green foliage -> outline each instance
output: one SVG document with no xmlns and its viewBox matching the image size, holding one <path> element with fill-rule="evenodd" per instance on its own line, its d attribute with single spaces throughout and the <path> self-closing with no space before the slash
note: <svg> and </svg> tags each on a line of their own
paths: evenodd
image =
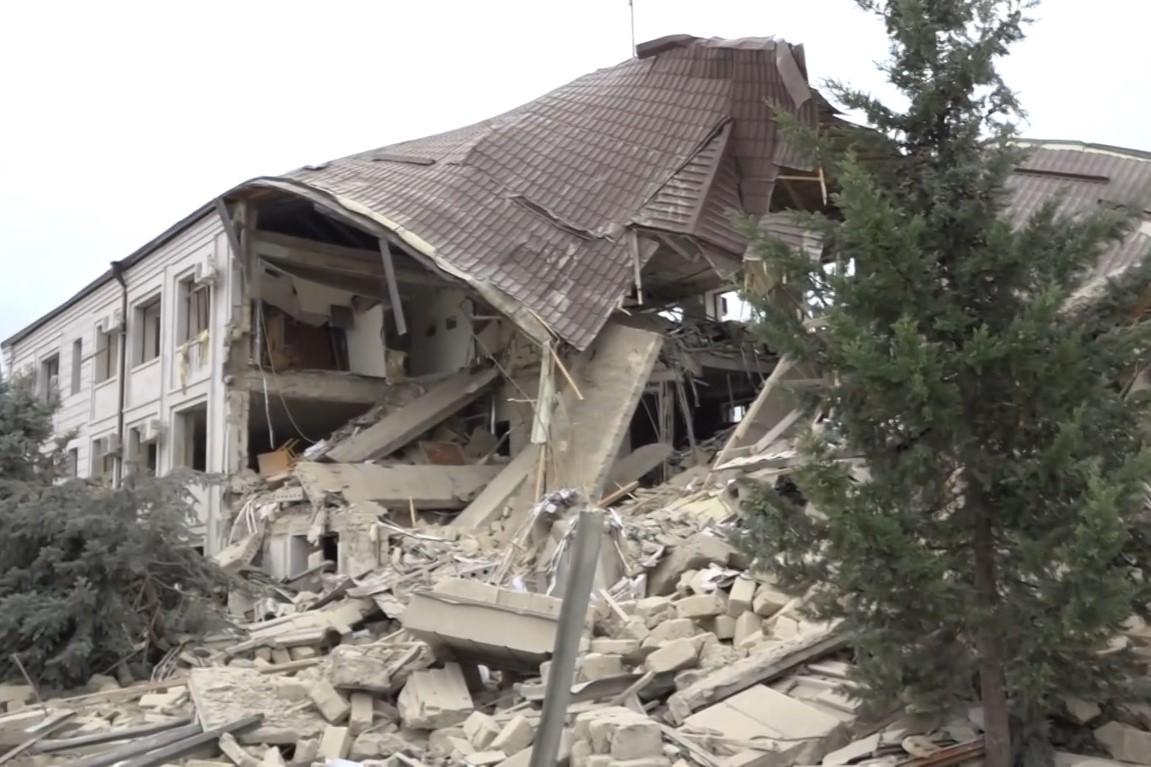
<svg viewBox="0 0 1151 767">
<path fill-rule="evenodd" d="M 802 137 L 837 184 L 837 217 L 809 220 L 824 236 L 832 267 L 757 234 L 753 243 L 782 284 L 807 287 L 808 295 L 785 303 L 755 297 L 767 342 L 835 382 L 820 403 L 830 416 L 802 439 L 803 464 L 794 479 L 810 509 L 768 489 L 761 494 L 744 543 L 790 587 L 810 590 L 819 616 L 845 619 L 859 653 L 860 679 L 877 703 L 905 699 L 933 708 L 971 695 L 981 659 L 978 632 L 989 628 L 1001 645 L 1007 690 L 1029 760 L 1044 761 L 1045 718 L 1060 692 L 1094 697 L 1122 678 L 1123 655 L 1097 653 L 1130 614 L 1146 612 L 1151 587 L 1144 577 L 1151 531 L 1144 511 L 1151 458 L 1146 430 L 1148 398 L 1127 388 L 1151 347 L 1151 324 L 1132 320 L 1151 273 L 1147 259 L 1090 296 L 1079 289 L 1102 252 L 1128 230 L 1130 217 L 1109 208 L 1072 219 L 1059 215 L 1055 199 L 1026 221 L 1013 221 L 1006 210 L 1005 181 L 1023 154 L 1012 138 L 1018 107 L 993 65 L 1022 34 L 1024 4 L 1005 0 L 876 0 L 859 4 L 882 15 L 892 41 L 888 78 L 908 98 L 905 110 L 894 110 L 839 85 L 834 89 L 841 102 L 865 112 L 877 132 L 845 149 L 842 137 Z M 981 599 L 976 580 L 977 530 L 988 524 L 993 547 L 995 599 Z M 805 326 L 815 306 L 825 322 L 817 332 Z M 846 457 L 863 458 L 867 473 L 851 472 Z"/>
<path fill-rule="evenodd" d="M 175 633 L 195 630 L 212 608 L 211 594 L 222 582 L 213 564 L 191 548 L 188 526 L 195 512 L 184 478 L 168 477 L 143 481 L 115 490 L 79 480 L 63 480 L 59 474 L 59 451 L 43 447 L 50 441 L 53 404 L 40 402 L 28 380 L 0 381 L 0 530 L 0 646 L 6 650 L 0 658 L 0 679 L 19 677 L 8 655 L 14 652 L 36 680 L 49 687 L 68 687 L 84 683 L 92 673 L 107 673 L 122 662 L 141 675 L 167 648 Z"/>
</svg>

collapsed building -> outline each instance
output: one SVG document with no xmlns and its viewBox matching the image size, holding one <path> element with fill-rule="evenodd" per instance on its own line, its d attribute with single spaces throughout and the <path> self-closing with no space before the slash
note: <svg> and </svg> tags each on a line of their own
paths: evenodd
<svg viewBox="0 0 1151 767">
<path fill-rule="evenodd" d="M 837 120 L 808 82 L 802 49 L 773 39 L 723 41 L 676 36 L 639 46 L 636 59 L 586 76 L 513 111 L 467 128 L 245 183 L 205 207 L 89 289 L 122 315 L 102 314 L 104 372 L 119 366 L 119 413 L 107 393 L 84 403 L 119 440 L 107 467 L 113 479 L 147 469 L 162 471 L 190 452 L 228 478 L 205 521 L 205 547 L 238 580 L 228 599 L 235 625 L 175 645 L 150 681 L 93 679 L 90 690 L 37 707 L 32 687 L 1 688 L 0 736 L 36 764 L 193 764 L 205 749 L 235 765 L 338 763 L 526 765 L 543 728 L 549 677 L 576 557 L 580 510 L 606 508 L 588 615 L 578 616 L 580 643 L 558 758 L 577 767 L 733 766 L 816 764 L 949 765 L 979 758 L 981 713 L 869 710 L 851 695 L 849 638 L 802 616 L 803 595 L 785 594 L 725 539 L 739 524 L 745 487 L 785 478 L 797 454 L 790 439 L 804 418 L 796 391 L 824 383 L 817 374 L 780 359 L 729 317 L 737 277 L 757 277 L 736 213 L 819 257 L 820 242 L 790 219 L 789 211 L 827 209 L 829 179 L 799 158 L 778 132 L 778 109 L 813 127 Z M 1011 181 L 1018 215 L 1059 194 L 1065 213 L 1127 202 L 1151 180 L 1148 157 L 1115 148 L 1039 142 Z M 1117 759 L 1137 762 L 1151 751 L 1149 711 L 1068 699 L 1064 715 Z M 5 343 L 14 365 L 58 377 L 61 338 L 52 315 Z M 1097 282 L 1128 267 L 1151 243 L 1145 222 L 1100 261 Z M 1151 657 L 1151 629 L 1134 620 L 1114 643 Z M 162 419 L 189 409 L 185 395 L 206 408 L 199 432 Z M 158 427 L 148 423 L 147 375 L 160 377 Z M 163 258 L 211 252 L 215 261 L 198 271 Z M 1061 753 L 1063 766 L 1115 764 Z M 179 308 L 174 328 L 152 306 Z M 157 348 L 156 374 L 136 352 Z M 86 377 L 68 394 L 83 402 Z"/>
</svg>

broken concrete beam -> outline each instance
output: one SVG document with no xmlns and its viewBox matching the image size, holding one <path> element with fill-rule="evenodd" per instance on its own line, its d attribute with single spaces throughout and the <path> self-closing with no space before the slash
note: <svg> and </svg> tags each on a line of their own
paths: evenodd
<svg viewBox="0 0 1151 767">
<path fill-rule="evenodd" d="M 371 726 L 373 718 L 373 697 L 367 692 L 353 692 L 349 697 L 349 707 L 348 724 L 349 730 L 354 737 L 365 731 Z"/>
<path fill-rule="evenodd" d="M 640 649 L 640 640 L 628 638 L 619 639 L 605 638 L 596 638 L 591 640 L 590 649 L 592 653 L 621 656 L 628 658 L 636 656 Z"/>
<path fill-rule="evenodd" d="M 735 547 L 715 536 L 701 531 L 675 547 L 648 574 L 648 592 L 653 595 L 665 595 L 673 593 L 681 575 L 688 570 L 703 568 L 711 563 L 717 563 L 723 566 L 738 566 L 745 558 Z"/>
<path fill-rule="evenodd" d="M 322 678 L 315 681 L 309 686 L 308 693 L 311 700 L 321 714 L 329 723 L 338 724 L 348 717 L 350 710 L 349 702 L 335 690 L 330 682 Z"/>
<path fill-rule="evenodd" d="M 678 617 L 696 620 L 708 618 L 723 614 L 726 610 L 726 604 L 724 598 L 717 593 L 684 597 L 673 603 Z"/>
<path fill-rule="evenodd" d="M 572 365 L 572 373 L 579 387 L 579 395 L 570 385 L 563 390 L 551 418 L 549 446 L 556 459 L 556 472 L 549 472 L 547 489 L 573 488 L 582 491 L 587 498 L 597 499 L 603 496 L 607 481 L 663 343 L 661 334 L 629 327 L 610 320 L 588 350 L 580 355 Z"/>
<path fill-rule="evenodd" d="M 645 668 L 654 673 L 661 673 L 677 671 L 694 666 L 698 661 L 698 646 L 692 639 L 676 639 L 665 643 L 645 659 Z"/>
<path fill-rule="evenodd" d="M 473 711 L 463 722 L 463 729 L 467 738 L 474 748 L 478 750 L 486 750 L 502 729 L 493 717 L 478 711 Z"/>
<path fill-rule="evenodd" d="M 534 472 L 539 458 L 539 445 L 528 444 L 508 464 L 504 465 L 499 472 L 452 522 L 453 526 L 463 529 L 476 529 L 484 527 L 497 519 L 511 500 L 526 478 Z"/>
<path fill-rule="evenodd" d="M 847 640 L 832 627 L 819 631 L 813 631 L 790 640 L 776 643 L 729 666 L 708 672 L 689 686 L 674 693 L 668 700 L 669 712 L 676 723 L 681 723 L 693 712 L 729 697 L 754 685 L 769 681 L 806 662 L 820 657 L 843 647 Z"/>
<path fill-rule="evenodd" d="M 502 751 L 486 751 L 482 752 L 474 752 L 465 757 L 465 763 L 473 767 L 488 767 L 491 765 L 496 765 L 506 761 L 507 757 L 506 753 Z"/>
<path fill-rule="evenodd" d="M 541 594 L 518 592 L 467 579 L 450 578 L 439 581 L 432 590 L 413 594 L 401 620 L 405 629 L 439 650 L 450 651 L 458 658 L 494 668 L 534 672 L 552 652 L 562 600 Z"/>
<path fill-rule="evenodd" d="M 348 727 L 328 726 L 323 732 L 320 742 L 317 755 L 322 759 L 345 759 L 349 754 L 352 740 Z"/>
<path fill-rule="evenodd" d="M 414 729 L 432 730 L 462 723 L 475 708 L 461 668 L 458 663 L 447 663 L 443 669 L 429 669 L 415 672 L 409 678 L 397 700 L 400 717 L 405 726 Z"/>
<path fill-rule="evenodd" d="M 422 396 L 387 415 L 377 423 L 336 445 L 329 451 L 327 458 L 335 462 L 358 462 L 392 453 L 444 421 L 479 397 L 498 378 L 498 371 L 489 368 L 473 372 L 464 370 L 434 385 Z"/>
<path fill-rule="evenodd" d="M 251 754 L 239 744 L 231 733 L 223 733 L 218 740 L 218 746 L 221 752 L 234 764 L 238 767 L 260 767 L 260 760 L 255 757 Z"/>
<path fill-rule="evenodd" d="M 638 480 L 662 464 L 670 457 L 674 450 L 673 445 L 657 442 L 644 445 L 636 449 L 624 457 L 616 461 L 609 476 L 606 487 L 609 491 L 615 488 L 623 487 L 634 481 Z"/>
<path fill-rule="evenodd" d="M 1112 720 L 1094 731 L 1094 737 L 1099 746 L 1111 756 L 1118 760 L 1138 764 L 1151 765 L 1151 733 Z"/>
<path fill-rule="evenodd" d="M 296 465 L 295 474 L 312 503 L 321 503 L 328 493 L 339 493 L 351 504 L 369 502 L 405 508 L 447 510 L 464 508 L 501 471 L 500 466 L 473 466 L 342 464 L 325 464 L 303 461 Z"/>
<path fill-rule="evenodd" d="M 527 718 L 522 715 L 517 715 L 510 720 L 497 735 L 490 745 L 489 750 L 500 751 L 507 753 L 516 753 L 532 744 L 535 736 L 534 728 Z"/>
<path fill-rule="evenodd" d="M 754 685 L 747 689 L 686 718 L 685 725 L 697 730 L 713 730 L 734 742 L 744 742 L 756 739 L 764 743 L 765 750 L 777 752 L 785 764 L 816 764 L 828 752 L 844 744 L 847 739 L 847 731 L 840 719 L 822 710 L 763 685 Z"/>
</svg>

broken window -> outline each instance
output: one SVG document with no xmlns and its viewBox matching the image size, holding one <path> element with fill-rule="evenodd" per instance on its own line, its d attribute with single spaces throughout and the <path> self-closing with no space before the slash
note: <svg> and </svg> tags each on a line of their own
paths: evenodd
<svg viewBox="0 0 1151 767">
<path fill-rule="evenodd" d="M 41 360 L 39 376 L 37 382 L 40 399 L 46 401 L 58 393 L 59 377 L 59 354 L 53 354 Z"/>
<path fill-rule="evenodd" d="M 106 329 L 101 326 L 97 326 L 97 346 L 95 358 L 95 368 L 94 379 L 96 383 L 104 382 L 117 376 L 119 336 L 118 328 Z"/>
<path fill-rule="evenodd" d="M 209 318 L 211 306 L 210 284 L 197 284 L 192 277 L 181 280 L 178 284 L 179 317 L 178 322 L 178 342 L 182 344 L 196 338 L 202 333 L 209 329 Z"/>
<path fill-rule="evenodd" d="M 118 459 L 119 444 L 117 436 L 113 434 L 95 439 L 92 443 L 91 456 L 91 478 L 111 483 L 114 479 L 116 470 L 116 463 Z"/>
<path fill-rule="evenodd" d="M 83 357 L 83 345 L 81 339 L 75 339 L 72 345 L 71 382 L 70 394 L 78 394 L 81 387 L 81 376 Z"/>
<path fill-rule="evenodd" d="M 131 474 L 138 476 L 156 476 L 158 465 L 158 443 L 154 434 L 145 427 L 138 427 L 129 430 L 128 451 L 128 462 L 126 467 Z"/>
<path fill-rule="evenodd" d="M 174 459 L 176 465 L 202 472 L 207 471 L 207 404 L 204 403 L 177 413 L 174 445 L 175 449 Z"/>
<path fill-rule="evenodd" d="M 135 323 L 135 337 L 134 364 L 139 365 L 158 358 L 160 353 L 161 335 L 161 300 L 159 294 L 136 307 L 134 315 Z"/>
</svg>

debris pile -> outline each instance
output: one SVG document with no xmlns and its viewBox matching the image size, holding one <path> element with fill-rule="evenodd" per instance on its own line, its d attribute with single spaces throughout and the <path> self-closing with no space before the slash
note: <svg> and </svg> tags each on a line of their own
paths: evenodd
<svg viewBox="0 0 1151 767">
<path fill-rule="evenodd" d="M 565 619 L 577 629 L 579 648 L 560 737 L 559 761 L 577 767 L 733 767 L 854 764 L 940 767 L 978 759 L 982 749 L 980 709 L 930 716 L 907 711 L 897 700 L 885 709 L 866 709 L 853 693 L 851 641 L 836 625 L 806 619 L 801 594 L 787 594 L 728 540 L 741 521 L 741 481 L 783 476 L 794 456 L 786 428 L 736 429 L 711 466 L 700 461 L 653 487 L 638 488 L 632 479 L 593 504 L 571 489 L 527 494 L 536 501 L 516 512 L 518 481 L 483 515 L 460 511 L 492 488 L 515 463 L 397 463 L 395 457 L 448 417 L 465 397 L 440 394 L 437 408 L 422 407 L 436 386 L 370 423 L 360 422 L 309 455 L 293 456 L 288 468 L 253 484 L 233 531 L 232 542 L 216 559 L 236 577 L 228 605 L 233 625 L 174 647 L 150 681 L 93 677 L 87 691 L 42 701 L 33 684 L 0 686 L 2 765 L 176 765 L 253 767 L 327 765 L 525 767 L 542 732 L 553 658 Z M 1150 764 L 1149 712 L 1068 700 L 1067 721 L 1092 730 L 1098 751 L 1127 762 Z M 588 614 L 565 617 L 564 588 L 573 574 L 576 519 L 588 506 L 607 507 Z M 1151 645 L 1151 630 L 1134 620 L 1118 644 Z M 314 461 L 355 444 L 360 459 L 343 463 Z M 1106 765 L 1107 760 L 1062 754 L 1060 765 Z M 267 572 L 276 556 L 293 571 L 277 578 Z M 337 552 L 322 546 L 333 528 L 341 533 Z M 486 379 L 483 372 L 462 375 L 464 389 Z M 744 420 L 758 418 L 764 407 L 752 407 Z M 394 458 L 373 464 L 382 449 Z"/>
</svg>

